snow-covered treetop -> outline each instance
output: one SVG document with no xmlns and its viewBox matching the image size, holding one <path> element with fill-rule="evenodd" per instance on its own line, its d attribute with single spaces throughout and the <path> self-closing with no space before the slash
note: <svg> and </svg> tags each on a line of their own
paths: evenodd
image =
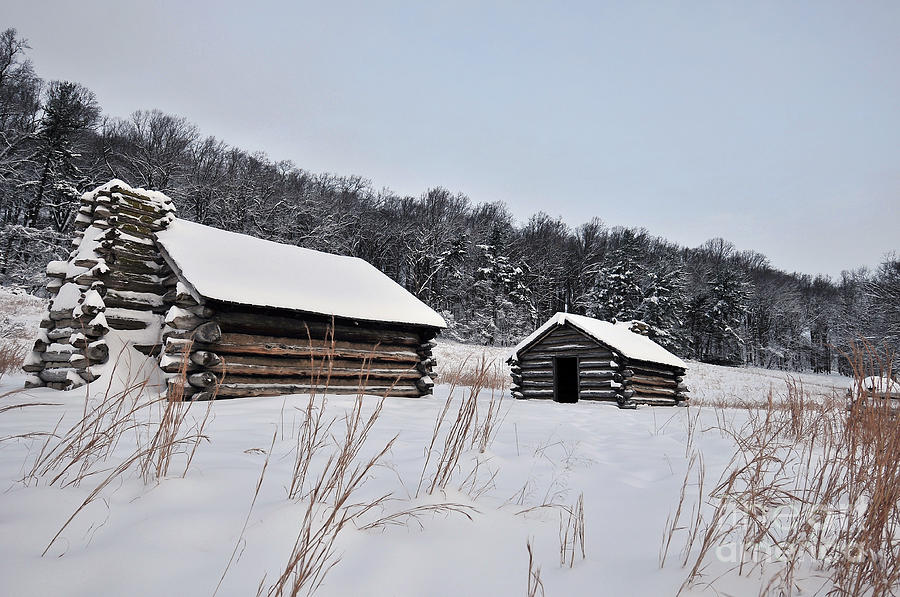
<svg viewBox="0 0 900 597">
<path fill-rule="evenodd" d="M 386 275 L 363 259 L 336 255 L 279 243 L 214 228 L 175 218 L 168 228 L 155 234 L 167 257 L 196 292 L 209 299 L 254 306 L 281 308 L 331 316 L 371 321 L 381 321 L 441 328 L 447 327 L 442 317 Z"/>
<path fill-rule="evenodd" d="M 646 362 L 663 364 L 684 369 L 688 368 L 685 362 L 646 336 L 632 332 L 630 328 L 633 322 L 625 322 L 613 323 L 575 314 L 558 312 L 539 328 L 519 343 L 514 350 L 514 355 L 516 355 L 553 328 L 568 324 L 607 346 L 619 352 L 627 358 Z"/>
</svg>

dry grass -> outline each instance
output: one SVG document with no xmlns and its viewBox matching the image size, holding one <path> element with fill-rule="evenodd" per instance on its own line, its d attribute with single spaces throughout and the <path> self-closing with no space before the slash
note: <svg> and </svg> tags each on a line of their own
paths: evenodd
<svg viewBox="0 0 900 597">
<path fill-rule="evenodd" d="M 564 508 L 560 513 L 560 531 L 559 535 L 560 545 L 560 566 L 573 567 L 576 551 L 580 550 L 582 559 L 586 558 L 585 549 L 584 497 L 582 492 L 573 506 Z"/>
<path fill-rule="evenodd" d="M 210 406 L 199 422 L 189 423 L 188 414 L 192 403 L 173 399 L 172 395 L 161 395 L 148 391 L 148 378 L 144 376 L 119 391 L 112 391 L 109 385 L 99 401 L 87 392 L 82 417 L 63 432 L 58 431 L 63 419 L 46 438 L 21 481 L 27 485 L 41 482 L 62 487 L 76 486 L 95 477 L 102 479 L 59 529 L 44 550 L 44 556 L 75 518 L 90 504 L 102 496 L 104 490 L 133 467 L 146 482 L 158 481 L 167 476 L 175 455 L 184 453 L 188 455 L 181 476 L 186 475 L 198 445 L 205 438 L 204 429 L 210 415 Z M 127 457 L 107 466 L 119 444 L 133 433 L 136 446 Z M 122 350 L 108 376 L 113 379 L 117 368 L 125 366 Z"/>
<path fill-rule="evenodd" d="M 531 542 L 529 539 L 526 544 L 528 555 L 528 572 L 526 597 L 545 597 L 544 589 L 541 577 L 541 567 L 535 563 Z"/>
<path fill-rule="evenodd" d="M 281 574 L 269 588 L 267 594 L 273 596 L 312 594 L 318 589 L 327 574 L 340 560 L 335 551 L 336 539 L 350 524 L 381 503 L 386 497 L 360 503 L 351 501 L 376 465 L 390 449 L 396 438 L 392 439 L 370 458 L 359 461 L 358 456 L 381 413 L 384 398 L 380 400 L 371 415 L 363 416 L 364 395 L 358 394 L 352 409 L 344 418 L 345 430 L 343 438 L 336 441 L 335 450 L 327 459 L 320 472 L 315 476 L 308 489 L 301 489 L 299 499 L 306 504 L 297 538 Z"/>
<path fill-rule="evenodd" d="M 426 457 L 416 492 L 417 498 L 424 487 L 426 493 L 431 494 L 438 490 L 445 490 L 460 468 L 460 459 L 465 452 L 477 448 L 480 453 L 486 451 L 495 436 L 501 422 L 500 409 L 502 402 L 502 389 L 498 399 L 492 390 L 486 413 L 479 417 L 478 396 L 485 386 L 496 374 L 496 367 L 483 358 L 479 362 L 476 372 L 470 379 L 467 395 L 460 400 L 455 418 L 444 436 L 442 448 L 438 449 L 440 435 L 453 402 L 457 387 L 457 383 L 451 383 L 447 399 L 435 422 L 432 438 L 426 452 Z M 478 464 L 462 483 L 468 485 L 472 493 L 478 494 L 484 490 L 486 483 L 477 488 Z M 429 481 L 424 481 L 433 457 L 436 453 L 435 469 Z M 459 368 L 468 370 L 468 361 L 464 361 Z M 463 375 L 453 375 L 452 379 L 464 379 Z"/>
<path fill-rule="evenodd" d="M 800 592 L 801 578 L 817 573 L 834 587 L 829 594 L 886 596 L 896 594 L 900 586 L 900 424 L 890 398 L 862 388 L 862 379 L 871 375 L 890 374 L 891 358 L 883 358 L 869 346 L 861 345 L 847 357 L 853 367 L 856 384 L 850 409 L 838 395 L 826 400 L 812 399 L 801 383 L 789 380 L 784 400 L 778 400 L 770 393 L 765 407 L 748 409 L 747 423 L 737 428 L 722 424 L 718 430 L 729 434 L 737 447 L 733 459 L 705 501 L 705 515 L 696 514 L 686 526 L 679 523 L 693 462 L 689 464 L 677 510 L 667 523 L 660 554 L 662 565 L 673 535 L 680 530 L 687 534 L 683 563 L 689 571 L 680 592 L 697 583 L 709 569 L 717 549 L 730 545 L 735 555 L 731 564 L 739 575 L 760 574 L 764 580 L 760 595 L 790 595 Z"/>
<path fill-rule="evenodd" d="M 467 357 L 457 364 L 439 362 L 438 378 L 440 383 L 455 386 L 472 386 L 477 384 L 482 388 L 498 390 L 503 390 L 509 385 L 510 379 L 508 369 L 501 360 L 492 357 L 486 352 L 482 352 L 481 356 L 474 359 Z"/>
<path fill-rule="evenodd" d="M 25 347 L 21 342 L 11 339 L 0 339 L 0 381 L 7 374 L 11 374 L 19 371 L 23 364 L 27 352 Z"/>
</svg>

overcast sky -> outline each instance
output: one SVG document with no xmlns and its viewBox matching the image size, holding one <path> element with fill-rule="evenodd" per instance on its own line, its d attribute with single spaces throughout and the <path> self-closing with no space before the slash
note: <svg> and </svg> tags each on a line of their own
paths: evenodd
<svg viewBox="0 0 900 597">
<path fill-rule="evenodd" d="M 94 91 L 107 115 L 124 116 L 139 108 L 156 108 L 188 117 L 203 130 L 245 150 L 259 150 L 312 171 L 360 175 L 402 194 L 419 195 L 430 186 L 443 186 L 479 201 L 504 200 L 521 221 L 541 209 L 575 226 L 597 215 L 609 225 L 637 226 L 691 247 L 717 235 L 768 255 L 775 267 L 836 276 L 842 269 L 877 264 L 885 252 L 900 249 L 900 2 L 680 2 L 676 3 L 448 2 L 147 2 L 35 1 L 4 4 L 1 27 L 15 27 L 31 42 L 34 67 L 43 78 L 76 80 Z"/>
</svg>

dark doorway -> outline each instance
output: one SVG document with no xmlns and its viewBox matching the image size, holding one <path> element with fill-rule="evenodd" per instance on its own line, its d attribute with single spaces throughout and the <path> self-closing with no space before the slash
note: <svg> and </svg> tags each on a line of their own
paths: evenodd
<svg viewBox="0 0 900 597">
<path fill-rule="evenodd" d="M 558 357 L 554 359 L 554 400 L 558 402 L 569 403 L 573 403 L 578 401 L 579 382 L 578 367 L 578 361 L 577 357 Z"/>
</svg>

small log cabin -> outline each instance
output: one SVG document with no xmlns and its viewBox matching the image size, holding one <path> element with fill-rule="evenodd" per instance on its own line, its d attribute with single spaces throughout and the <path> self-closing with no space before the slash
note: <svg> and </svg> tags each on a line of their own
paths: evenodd
<svg viewBox="0 0 900 597">
<path fill-rule="evenodd" d="M 520 399 L 542 398 L 562 402 L 576 402 L 580 400 L 597 400 L 616 401 L 621 408 L 634 408 L 636 404 L 677 405 L 687 400 L 687 389 L 683 383 L 686 363 L 647 337 L 632 330 L 642 328 L 638 322 L 613 323 L 567 313 L 558 313 L 518 345 L 509 360 L 513 382 L 512 395 Z"/>
<path fill-rule="evenodd" d="M 31 373 L 26 385 L 69 389 L 100 378 L 110 357 L 104 337 L 117 332 L 142 352 L 159 357 L 160 368 L 168 374 L 170 394 L 192 399 L 261 396 L 317 391 L 386 395 L 417 397 L 432 393 L 435 360 L 432 354 L 434 336 L 446 325 L 442 317 L 366 261 L 282 244 L 176 219 L 171 201 L 160 193 L 135 189 L 116 179 L 83 196 L 74 251 L 69 260 L 48 265 L 52 298 L 40 335 L 24 368 Z"/>
</svg>

